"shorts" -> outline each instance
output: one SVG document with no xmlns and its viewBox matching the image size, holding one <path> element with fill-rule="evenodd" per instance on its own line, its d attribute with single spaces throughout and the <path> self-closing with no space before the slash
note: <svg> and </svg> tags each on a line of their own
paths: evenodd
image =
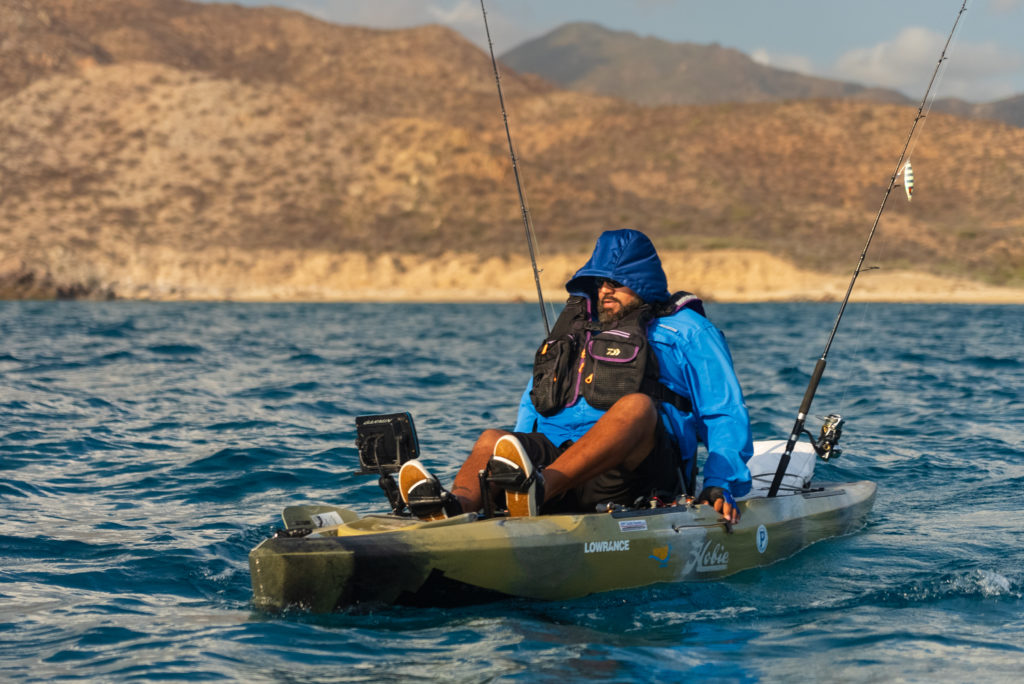
<svg viewBox="0 0 1024 684">
<path fill-rule="evenodd" d="M 659 420 L 655 449 L 632 471 L 620 465 L 574 487 L 557 500 L 545 502 L 542 513 L 591 512 L 606 509 L 608 503 L 630 506 L 641 498 L 649 499 L 653 496 L 672 499 L 682 491 L 680 464 L 678 454 L 672 442 L 665 434 Z M 520 441 L 536 468 L 543 468 L 549 466 L 572 445 L 572 440 L 556 446 L 541 432 L 527 433 L 513 433 Z"/>
</svg>

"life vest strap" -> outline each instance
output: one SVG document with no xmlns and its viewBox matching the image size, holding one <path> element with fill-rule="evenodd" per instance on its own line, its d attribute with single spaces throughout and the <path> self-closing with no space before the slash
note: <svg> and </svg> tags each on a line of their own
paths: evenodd
<svg viewBox="0 0 1024 684">
<path fill-rule="evenodd" d="M 645 383 L 644 387 L 640 390 L 645 394 L 651 396 L 654 400 L 666 403 L 673 406 L 684 413 L 692 413 L 693 409 L 692 403 L 690 399 L 676 392 L 660 382 L 657 382 L 649 384 Z"/>
</svg>

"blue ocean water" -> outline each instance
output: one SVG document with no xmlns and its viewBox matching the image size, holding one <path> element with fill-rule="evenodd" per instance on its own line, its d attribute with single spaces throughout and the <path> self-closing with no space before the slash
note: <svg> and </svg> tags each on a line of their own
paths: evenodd
<svg viewBox="0 0 1024 684">
<path fill-rule="evenodd" d="M 353 420 L 359 414 L 409 410 L 415 417 L 425 458 L 442 479 L 449 480 L 481 429 L 509 425 L 542 327 L 536 305 L 306 305 L 0 302 L 0 417 L 0 680 L 403 681 L 419 678 L 449 681 L 681 681 L 692 678 L 743 682 L 801 677 L 822 681 L 1016 681 L 1024 670 L 1024 444 L 1024 361 L 1024 307 L 851 304 L 836 339 L 813 413 L 841 412 L 847 419 L 841 460 L 817 466 L 819 480 L 874 479 L 880 492 L 867 526 L 856 534 L 819 543 L 780 563 L 711 583 L 664 585 L 553 603 L 517 599 L 458 609 L 393 608 L 371 613 L 271 616 L 251 611 L 247 553 L 278 526 L 280 509 L 294 503 L 343 503 L 364 513 L 386 506 L 373 477 L 356 475 Z M 711 304 L 708 313 L 729 339 L 759 439 L 785 436 L 838 309 L 836 304 Z"/>
</svg>

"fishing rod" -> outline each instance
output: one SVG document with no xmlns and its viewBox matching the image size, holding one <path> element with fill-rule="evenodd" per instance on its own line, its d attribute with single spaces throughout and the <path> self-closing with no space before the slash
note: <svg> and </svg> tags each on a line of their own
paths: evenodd
<svg viewBox="0 0 1024 684">
<path fill-rule="evenodd" d="M 806 391 L 801 403 L 793 429 L 788 438 L 785 450 L 781 457 L 767 496 L 776 497 L 790 461 L 795 444 L 804 430 L 805 421 L 826 366 L 826 360 L 848 302 L 889 197 L 894 187 L 918 124 L 925 116 L 924 111 L 930 93 L 962 15 L 966 12 L 967 0 L 963 0 L 962 4 L 937 62 L 897 163 L 885 192 L 880 206 L 840 307 L 839 311 L 822 354 L 816 364 Z M 838 415 L 828 417 L 822 429 L 823 439 L 827 430 L 834 430 L 834 437 L 825 454 L 826 460 L 830 453 L 831 447 L 837 439 L 842 420 Z"/>
<path fill-rule="evenodd" d="M 480 0 L 482 15 L 494 74 L 496 82 L 501 109 L 520 205 L 538 298 L 544 323 L 546 335 L 550 335 L 550 327 L 543 298 L 533 239 L 533 231 L 521 181 L 517 159 L 512 140 L 503 96 L 502 85 L 488 23 L 484 0 Z"/>
</svg>

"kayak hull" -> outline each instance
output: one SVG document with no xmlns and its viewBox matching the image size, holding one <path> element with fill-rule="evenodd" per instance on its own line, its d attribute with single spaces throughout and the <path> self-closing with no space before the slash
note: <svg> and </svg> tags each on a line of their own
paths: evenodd
<svg viewBox="0 0 1024 684">
<path fill-rule="evenodd" d="M 263 542 L 250 553 L 254 608 L 275 612 L 291 608 L 319 612 L 382 604 L 453 605 L 511 596 L 548 600 L 570 599 L 594 593 L 667 582 L 712 580 L 784 559 L 817 541 L 854 532 L 863 525 L 875 499 L 875 483 L 865 481 L 824 485 L 811 492 L 740 501 L 741 522 L 731 527 L 708 506 L 682 506 L 603 513 L 551 515 L 528 518 L 499 517 L 479 520 L 473 513 L 431 523 L 394 515 L 373 515 L 359 518 L 351 511 L 335 508 L 342 522 L 301 537 L 276 536 Z"/>
</svg>

